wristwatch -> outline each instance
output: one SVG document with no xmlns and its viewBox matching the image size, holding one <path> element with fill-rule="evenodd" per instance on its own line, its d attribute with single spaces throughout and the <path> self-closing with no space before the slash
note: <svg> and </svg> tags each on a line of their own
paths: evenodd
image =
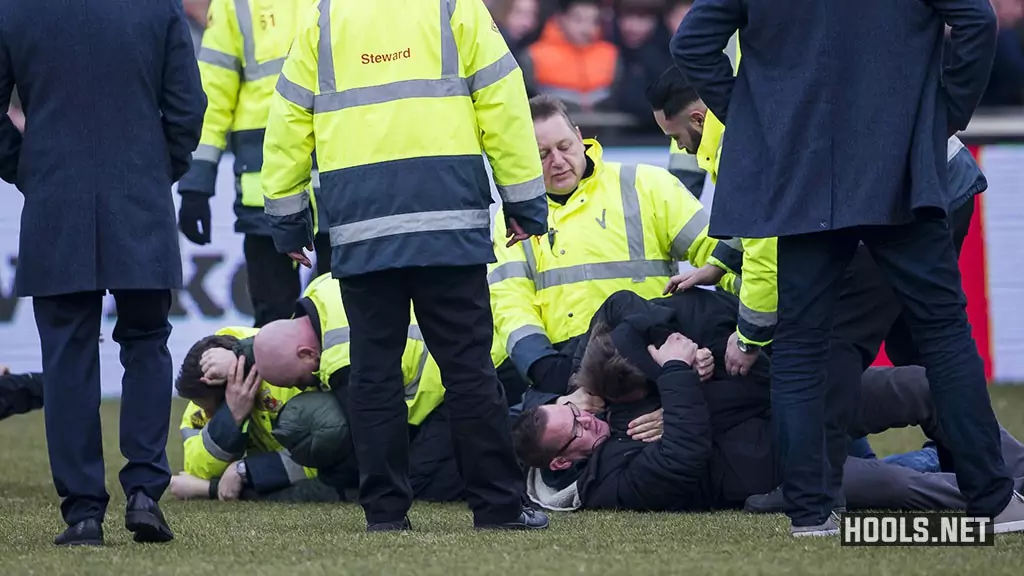
<svg viewBox="0 0 1024 576">
<path fill-rule="evenodd" d="M 756 353 L 759 351 L 760 347 L 756 345 L 750 344 L 745 343 L 742 339 L 737 338 L 737 347 L 742 353 L 749 354 Z"/>
<path fill-rule="evenodd" d="M 240 478 L 242 482 L 243 486 L 249 486 L 249 477 L 246 464 L 244 460 L 240 460 L 235 464 L 236 471 Z"/>
</svg>

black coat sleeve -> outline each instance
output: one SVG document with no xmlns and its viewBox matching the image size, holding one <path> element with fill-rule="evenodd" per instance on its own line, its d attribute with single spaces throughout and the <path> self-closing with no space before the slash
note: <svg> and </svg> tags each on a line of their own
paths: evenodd
<svg viewBox="0 0 1024 576">
<path fill-rule="evenodd" d="M 192 153 L 199 144 L 207 100 L 202 88 L 197 62 L 186 18 L 179 2 L 169 2 L 173 7 L 166 40 L 165 59 L 163 73 L 163 91 L 160 101 L 163 129 L 170 157 L 173 182 L 177 181 L 188 171 Z"/>
<path fill-rule="evenodd" d="M 13 184 L 16 182 L 22 136 L 7 114 L 14 88 L 14 78 L 9 53 L 4 42 L 2 21 L 0 21 L 0 179 Z"/>
<path fill-rule="evenodd" d="M 670 309 L 643 298 L 634 292 L 628 291 L 620 291 L 609 296 L 593 316 L 588 331 L 579 338 L 573 358 L 572 374 L 579 370 L 591 334 L 597 324 L 603 324 L 613 329 L 626 318 L 635 315 L 651 315 L 656 324 L 670 324 L 675 313 Z"/>
<path fill-rule="evenodd" d="M 670 42 L 670 50 L 676 65 L 704 102 L 722 122 L 726 123 L 728 107 L 735 82 L 732 64 L 724 52 L 731 38 L 745 23 L 746 16 L 741 0 L 698 0 L 693 5 Z"/>
<path fill-rule="evenodd" d="M 664 410 L 664 432 L 660 441 L 648 445 L 623 468 L 597 481 L 596 485 L 589 487 L 585 499 L 587 508 L 610 508 L 651 511 L 698 509 L 706 508 L 702 489 L 712 451 L 712 442 L 709 412 L 697 374 L 683 362 L 674 361 L 666 364 L 662 375 L 657 382 Z"/>
<path fill-rule="evenodd" d="M 988 0 L 924 0 L 936 10 L 951 28 L 950 44 L 951 50 L 943 74 L 943 85 L 947 96 L 948 120 L 951 127 L 960 131 L 966 128 L 988 84 L 996 52 L 997 40 L 997 18 Z"/>
</svg>

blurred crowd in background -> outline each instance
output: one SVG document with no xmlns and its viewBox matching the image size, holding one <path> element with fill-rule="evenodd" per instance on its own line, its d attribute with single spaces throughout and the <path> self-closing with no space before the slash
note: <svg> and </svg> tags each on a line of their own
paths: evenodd
<svg viewBox="0 0 1024 576">
<path fill-rule="evenodd" d="M 658 133 L 644 96 L 645 88 L 672 63 L 668 50 L 669 39 L 692 5 L 692 0 L 485 0 L 499 28 L 523 69 L 530 94 L 547 93 L 562 99 L 573 112 L 602 112 L 628 116 L 633 132 Z M 1024 0 L 991 0 L 1000 24 L 997 54 L 988 89 L 981 103 L 982 109 L 1007 108 L 1024 108 Z M 210 0 L 182 0 L 190 20 L 197 51 L 201 40 Z M 11 113 L 16 123 L 24 123 L 15 97 Z"/>
</svg>

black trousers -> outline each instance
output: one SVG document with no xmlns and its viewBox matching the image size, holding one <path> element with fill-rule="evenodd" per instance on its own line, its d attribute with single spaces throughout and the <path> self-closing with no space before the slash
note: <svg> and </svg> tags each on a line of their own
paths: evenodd
<svg viewBox="0 0 1024 576">
<path fill-rule="evenodd" d="M 33 298 L 33 308 L 41 342 L 45 396 L 44 412 L 50 465 L 64 520 L 70 525 L 89 518 L 103 519 L 109 498 L 104 482 L 104 469 L 99 408 L 101 392 L 99 356 L 99 343 L 103 292 L 89 292 Z M 167 343 L 172 328 L 168 320 L 171 298 L 170 290 L 127 290 L 113 292 L 117 307 L 117 319 L 112 337 L 120 346 L 120 358 L 123 368 L 120 425 L 120 449 L 127 462 L 118 477 L 126 496 L 141 491 L 158 501 L 171 480 L 165 449 L 169 425 L 173 366 Z"/>
<path fill-rule="evenodd" d="M 41 373 L 26 373 L 22 374 L 8 374 L 0 376 L 0 420 L 11 416 L 25 413 L 42 408 L 44 403 L 43 379 Z"/>
<path fill-rule="evenodd" d="M 783 237 L 778 240 L 779 321 L 773 348 L 772 385 L 772 413 L 778 430 L 784 474 L 783 490 L 789 514 L 795 525 L 813 525 L 824 521 L 834 506 L 840 488 L 848 438 L 834 420 L 845 406 L 855 406 L 845 385 L 826 393 L 830 360 L 830 332 L 844 272 L 862 240 L 902 303 L 903 310 L 930 381 L 933 398 L 955 461 L 959 485 L 969 503 L 967 512 L 973 515 L 996 515 L 1008 503 L 1013 485 L 1001 458 L 999 430 L 988 396 L 982 363 L 971 335 L 952 237 L 946 219 L 924 218 L 908 225 L 871 227 Z"/>
<path fill-rule="evenodd" d="M 288 255 L 279 253 L 275 248 L 272 237 L 246 234 L 243 241 L 243 252 L 245 257 L 248 289 L 254 312 L 254 326 L 258 328 L 276 320 L 291 318 L 295 311 L 295 304 L 301 293 L 300 269 Z M 330 240 L 328 234 L 318 234 L 315 239 L 314 245 L 316 253 L 316 272 L 317 276 L 330 272 L 331 254 Z"/>
<path fill-rule="evenodd" d="M 512 521 L 520 514 L 524 489 L 522 475 L 513 452 L 507 406 L 490 357 L 493 329 L 485 265 L 461 267 L 430 267 L 397 269 L 340 279 L 342 296 L 351 331 L 351 370 L 348 394 L 352 434 L 360 473 L 360 500 L 369 523 L 398 521 L 404 517 L 412 504 L 413 492 L 409 477 L 409 443 L 401 361 L 406 342 L 411 300 L 426 345 L 437 362 L 446 388 L 445 402 L 450 416 L 451 436 L 461 476 L 465 482 L 467 499 L 478 525 Z"/>
</svg>

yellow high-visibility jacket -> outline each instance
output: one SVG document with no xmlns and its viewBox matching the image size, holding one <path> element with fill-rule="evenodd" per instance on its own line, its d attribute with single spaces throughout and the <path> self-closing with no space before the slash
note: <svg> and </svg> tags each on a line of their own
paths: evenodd
<svg viewBox="0 0 1024 576">
<path fill-rule="evenodd" d="M 317 476 L 314 469 L 302 467 L 293 461 L 288 453 L 273 436 L 272 429 L 280 411 L 289 400 L 303 391 L 296 388 L 281 388 L 262 382 L 249 417 L 241 427 L 237 426 L 225 401 L 213 414 L 208 414 L 193 402 L 189 403 L 183 415 L 180 428 L 184 444 L 183 470 L 188 474 L 208 480 L 222 475 L 230 463 L 245 458 L 249 476 L 255 488 L 262 493 L 277 490 L 304 479 Z M 225 327 L 216 334 L 234 336 L 241 339 L 253 336 L 258 329 L 245 327 Z"/>
<path fill-rule="evenodd" d="M 264 136 L 274 87 L 302 15 L 315 4 L 315 0 L 212 0 L 198 58 L 201 77 L 208 101 L 200 143 L 193 155 L 192 167 L 179 184 L 179 191 L 213 196 L 218 164 L 230 134 L 231 149 L 234 154 L 236 232 L 269 236 L 270 228 L 263 211 L 264 200 L 260 174 Z"/>
<path fill-rule="evenodd" d="M 481 0 L 322 0 L 303 23 L 278 81 L 264 145 L 263 185 L 277 249 L 285 253 L 309 244 L 312 237 L 307 187 L 310 152 L 316 147 L 320 181 L 329 219 L 332 246 L 341 248 L 331 270 L 339 277 L 410 266 L 469 265 L 493 262 L 490 234 L 490 190 L 482 152 L 488 156 L 502 201 L 513 205 L 518 217 L 544 222 L 546 206 L 541 166 L 536 147 L 522 73 Z"/>
<path fill-rule="evenodd" d="M 308 300 L 315 306 L 322 346 L 318 376 L 323 384 L 330 386 L 332 377 L 350 365 L 350 331 L 341 297 L 339 282 L 328 273 L 315 278 L 304 291 L 303 298 Z M 409 424 L 418 425 L 443 402 L 445 392 L 438 365 L 427 350 L 414 315 L 410 312 L 411 321 L 407 342 L 402 359 L 402 369 Z"/>
<path fill-rule="evenodd" d="M 734 238 L 719 242 L 709 262 L 739 276 L 738 289 L 740 304 L 738 315 L 738 335 L 745 343 L 763 346 L 771 343 L 777 323 L 778 296 L 777 291 L 777 238 L 739 239 Z M 701 140 L 696 156 L 698 165 L 711 175 L 712 182 L 717 183 L 721 147 L 726 127 L 709 109 L 706 114 Z M 736 46 L 737 53 L 734 68 L 739 69 L 740 52 L 738 42 Z"/>
<path fill-rule="evenodd" d="M 554 345 L 586 332 L 597 308 L 613 293 L 628 289 L 648 299 L 661 296 L 670 276 L 678 272 L 678 262 L 686 260 L 698 268 L 706 262 L 718 242 L 707 235 L 709 215 L 681 183 L 666 170 L 648 165 L 628 165 L 603 161 L 601 147 L 596 140 L 585 140 L 586 153 L 593 165 L 592 173 L 584 178 L 564 206 L 549 199 L 549 235 L 506 247 L 504 222 L 500 216 L 494 237 L 497 262 L 490 266 L 488 278 L 497 340 L 524 377 L 534 361 L 554 353 Z M 492 350 L 492 358 L 498 364 L 503 359 Z M 731 285 L 734 279 L 728 276 L 722 283 Z"/>
</svg>

